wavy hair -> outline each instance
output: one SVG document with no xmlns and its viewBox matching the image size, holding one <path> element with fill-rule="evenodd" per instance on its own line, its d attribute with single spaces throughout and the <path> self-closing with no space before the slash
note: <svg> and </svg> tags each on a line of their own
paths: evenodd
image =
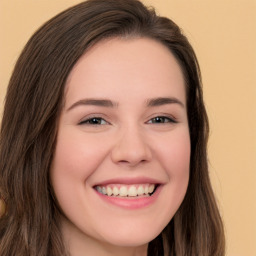
<svg viewBox="0 0 256 256">
<path fill-rule="evenodd" d="M 157 15 L 153 8 L 147 8 L 138 0 L 88 0 L 66 10 L 45 23 L 31 38 L 26 45 L 17 62 L 10 80 L 6 97 L 0 135 L 0 194 L 6 202 L 6 212 L 0 219 L 0 255 L 5 256 L 50 256 L 68 255 L 61 235 L 59 219 L 59 212 L 49 177 L 49 172 L 56 144 L 59 117 L 63 105 L 66 80 L 70 72 L 80 57 L 91 47 L 100 41 L 110 37 L 133 38 L 151 38 L 167 46 L 178 62 L 183 72 L 186 84 L 187 107 L 191 144 L 190 179 L 186 195 L 179 209 L 173 218 L 159 236 L 149 243 L 148 250 L 148 256 L 161 256 L 165 255 L 182 256 L 224 256 L 225 247 L 223 225 L 209 179 L 207 157 L 208 121 L 203 99 L 199 65 L 195 54 L 190 44 L 178 26 L 170 19 Z"/>
</svg>

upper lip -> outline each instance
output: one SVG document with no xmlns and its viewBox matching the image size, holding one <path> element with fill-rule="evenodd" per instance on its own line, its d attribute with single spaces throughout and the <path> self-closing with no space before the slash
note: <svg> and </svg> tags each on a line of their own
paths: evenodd
<svg viewBox="0 0 256 256">
<path fill-rule="evenodd" d="M 103 185 L 114 184 L 124 184 L 128 185 L 135 184 L 162 184 L 164 183 L 156 179 L 148 177 L 135 177 L 137 178 L 131 177 L 119 177 L 121 178 L 117 178 L 109 179 L 99 182 L 93 186 Z"/>
</svg>

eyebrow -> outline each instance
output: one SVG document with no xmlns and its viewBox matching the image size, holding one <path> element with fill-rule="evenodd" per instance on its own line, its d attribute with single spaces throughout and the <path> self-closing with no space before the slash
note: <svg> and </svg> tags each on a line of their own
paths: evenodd
<svg viewBox="0 0 256 256">
<path fill-rule="evenodd" d="M 148 99 L 146 103 L 148 107 L 155 107 L 164 105 L 169 104 L 177 104 L 184 108 L 185 107 L 183 103 L 179 100 L 177 98 L 171 97 L 157 97 L 159 98 Z"/>
<path fill-rule="evenodd" d="M 67 110 L 68 111 L 78 106 L 89 105 L 104 107 L 111 107 L 109 108 L 117 107 L 118 105 L 118 103 L 107 99 L 93 99 L 88 98 L 90 99 L 82 99 L 76 102 L 70 106 Z M 146 101 L 146 106 L 149 107 L 155 107 L 164 105 L 169 104 L 178 104 L 184 108 L 185 107 L 183 103 L 179 100 L 177 98 L 171 97 L 160 97 L 156 98 L 150 99 Z"/>
<path fill-rule="evenodd" d="M 67 110 L 68 111 L 78 106 L 89 105 L 105 107 L 117 107 L 118 105 L 118 103 L 116 103 L 110 100 L 106 99 L 81 99 L 70 106 Z"/>
</svg>

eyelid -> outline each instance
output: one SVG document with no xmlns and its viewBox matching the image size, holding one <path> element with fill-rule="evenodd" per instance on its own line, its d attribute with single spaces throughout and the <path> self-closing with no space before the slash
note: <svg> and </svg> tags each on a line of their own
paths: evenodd
<svg viewBox="0 0 256 256">
<path fill-rule="evenodd" d="M 153 116 L 145 123 L 156 124 L 163 124 L 174 123 L 172 124 L 178 123 L 177 119 L 171 115 L 167 114 L 159 114 L 154 116 Z M 160 123 L 162 122 L 157 123 L 153 123 L 152 120 L 156 118 L 162 118 L 170 120 L 168 122 L 164 122 Z"/>
<path fill-rule="evenodd" d="M 108 120 L 107 122 L 108 118 L 105 115 L 101 114 L 88 114 L 90 115 L 86 116 L 79 121 L 78 124 L 79 125 L 100 126 L 106 125 L 110 125 L 111 124 Z M 147 119 L 146 124 L 173 124 L 178 123 L 178 120 L 173 115 L 164 113 L 159 113 L 154 115 L 153 115 Z M 106 123 L 102 124 L 96 124 L 85 123 L 88 122 L 93 119 L 100 119 L 104 121 Z M 153 123 L 151 120 L 155 118 L 163 118 L 169 120 L 168 122 L 162 122 L 156 123 L 158 122 Z"/>
<path fill-rule="evenodd" d="M 101 114 L 93 114 L 89 115 L 85 117 L 78 122 L 78 125 L 90 125 L 94 126 L 98 125 L 98 126 L 102 125 L 106 125 L 111 124 L 106 120 L 105 116 L 104 118 Z M 85 122 L 89 122 L 89 121 L 94 119 L 99 119 L 104 120 L 105 124 L 91 124 Z"/>
</svg>

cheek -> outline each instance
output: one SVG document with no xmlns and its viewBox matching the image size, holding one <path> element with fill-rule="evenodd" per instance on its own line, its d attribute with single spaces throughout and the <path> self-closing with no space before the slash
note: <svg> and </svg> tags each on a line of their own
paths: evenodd
<svg viewBox="0 0 256 256">
<path fill-rule="evenodd" d="M 94 141 L 90 143 L 90 138 L 83 139 L 81 136 L 78 138 L 64 134 L 61 134 L 57 143 L 56 149 L 53 162 L 52 169 L 52 173 L 59 177 L 67 176 L 72 179 L 86 180 L 94 171 L 104 158 L 106 154 L 105 150 L 101 147 Z"/>
<path fill-rule="evenodd" d="M 165 170 L 171 181 L 174 179 L 179 178 L 182 180 L 182 177 L 186 178 L 189 174 L 190 162 L 190 143 L 189 130 L 185 129 L 175 133 L 174 133 L 169 137 L 165 138 L 161 144 L 160 143 L 156 151 L 157 156 L 158 154 L 159 161 L 162 165 Z"/>
<path fill-rule="evenodd" d="M 178 201 L 183 199 L 185 195 L 187 188 L 189 179 L 190 165 L 190 139 L 188 133 L 185 133 L 181 136 L 177 136 L 175 140 L 173 140 L 171 145 L 168 151 L 166 150 L 165 160 L 163 160 L 164 167 L 169 177 L 170 184 L 173 188 L 174 192 L 173 194 L 176 194 Z"/>
<path fill-rule="evenodd" d="M 105 158 L 106 152 L 106 148 L 100 147 L 94 139 L 93 143 L 89 138 L 84 139 L 83 135 L 75 136 L 73 131 L 66 130 L 64 131 L 60 131 L 50 173 L 51 177 L 51 181 L 55 195 L 63 211 L 66 213 L 70 210 L 84 204 L 83 198 L 87 195 L 87 192 L 91 190 L 90 184 L 87 182 L 89 177 L 94 173 L 97 168 Z"/>
<path fill-rule="evenodd" d="M 177 211 L 181 204 L 184 198 L 186 193 L 189 180 L 190 164 L 190 141 L 189 132 L 183 131 L 185 132 L 174 133 L 161 144 L 155 151 L 161 164 L 162 168 L 165 172 L 168 178 L 168 182 L 163 188 L 163 193 L 165 196 L 162 203 L 165 204 L 165 210 L 160 213 L 159 217 L 163 219 L 163 220 L 167 220 L 166 225 Z M 165 199 L 168 198 L 168 200 Z"/>
</svg>

